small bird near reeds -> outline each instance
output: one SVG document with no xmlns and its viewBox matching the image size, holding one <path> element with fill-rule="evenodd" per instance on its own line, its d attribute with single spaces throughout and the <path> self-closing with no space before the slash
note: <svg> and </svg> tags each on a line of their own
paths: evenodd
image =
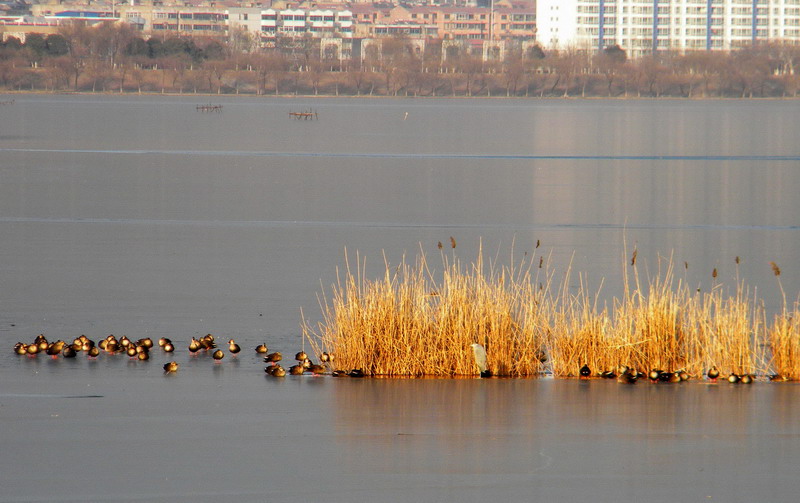
<svg viewBox="0 0 800 503">
<path fill-rule="evenodd" d="M 581 377 L 586 378 L 590 377 L 591 373 L 591 371 L 590 367 L 586 364 L 585 364 L 580 368 L 579 373 Z"/>
<path fill-rule="evenodd" d="M 708 370 L 707 375 L 708 378 L 713 381 L 716 381 L 720 374 L 720 373 L 716 366 L 712 366 L 711 369 Z"/>
<path fill-rule="evenodd" d="M 166 363 L 163 367 L 165 373 L 173 373 L 177 371 L 179 367 L 178 363 L 174 361 L 173 361 Z"/>
</svg>

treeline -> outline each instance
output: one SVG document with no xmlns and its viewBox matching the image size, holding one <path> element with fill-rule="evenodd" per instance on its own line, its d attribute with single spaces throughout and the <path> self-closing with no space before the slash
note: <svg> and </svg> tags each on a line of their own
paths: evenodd
<svg viewBox="0 0 800 503">
<path fill-rule="evenodd" d="M 274 49 L 261 49 L 246 33 L 237 33 L 230 40 L 144 37 L 127 25 L 106 23 L 91 28 L 77 22 L 47 36 L 30 34 L 23 43 L 11 37 L 0 46 L 0 87 L 6 90 L 176 93 L 433 96 L 625 97 L 797 97 L 800 80 L 794 69 L 800 66 L 800 47 L 785 45 L 759 45 L 728 52 L 697 51 L 684 54 L 666 52 L 631 60 L 616 46 L 601 52 L 572 51 L 546 52 L 537 47 L 511 49 L 486 61 L 478 55 L 451 47 L 443 51 L 441 43 L 426 43 L 424 51 L 418 51 L 410 39 L 386 38 L 364 51 L 364 57 L 341 58 L 337 46 L 321 47 L 319 38 L 282 38 Z"/>
</svg>

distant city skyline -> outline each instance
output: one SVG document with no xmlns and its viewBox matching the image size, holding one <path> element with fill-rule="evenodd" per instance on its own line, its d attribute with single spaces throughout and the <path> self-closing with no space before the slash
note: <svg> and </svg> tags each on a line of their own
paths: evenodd
<svg viewBox="0 0 800 503">
<path fill-rule="evenodd" d="M 52 2 L 32 5 L 30 16 L 14 15 L 0 16 L 0 31 L 4 40 L 12 36 L 23 40 L 27 32 L 55 33 L 61 24 L 78 19 L 90 24 L 111 20 L 121 20 L 136 28 L 145 36 L 190 36 L 230 38 L 244 32 L 254 39 L 254 47 L 273 48 L 278 37 L 337 38 L 339 45 L 352 45 L 352 40 L 380 38 L 399 35 L 419 40 L 501 47 L 506 44 L 537 44 L 547 50 L 579 50 L 595 52 L 617 45 L 633 58 L 661 51 L 705 51 L 732 50 L 764 43 L 800 44 L 800 0 L 482 0 L 478 1 L 385 3 L 328 1 L 324 2 L 250 2 L 209 0 L 101 2 L 77 0 L 71 2 Z"/>
</svg>

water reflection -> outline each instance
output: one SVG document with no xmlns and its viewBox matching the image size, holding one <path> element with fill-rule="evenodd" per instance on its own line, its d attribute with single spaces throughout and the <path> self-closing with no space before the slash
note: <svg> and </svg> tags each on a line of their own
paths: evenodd
<svg viewBox="0 0 800 503">
<path fill-rule="evenodd" d="M 796 402 L 786 399 L 798 387 L 761 383 L 750 386 L 693 382 L 677 385 L 642 383 L 631 386 L 608 381 L 546 380 L 418 380 L 374 379 L 335 382 L 334 422 L 337 441 L 351 470 L 400 477 L 436 473 L 461 477 L 502 474 L 507 487 L 532 483 L 532 476 L 541 487 L 541 495 L 566 490 L 589 494 L 594 486 L 590 479 L 619 485 L 603 485 L 605 494 L 618 494 L 622 497 L 641 497 L 646 485 L 659 502 L 662 490 L 680 481 L 680 486 L 670 489 L 677 498 L 713 495 L 740 496 L 730 487 L 708 485 L 715 477 L 730 478 L 730 472 L 742 477 L 761 462 L 768 463 L 777 478 L 788 475 L 792 450 L 786 443 L 787 439 L 800 440 L 800 427 L 788 419 L 800 411 Z M 768 489 L 768 483 L 750 479 L 748 493 Z M 780 500 L 788 495 L 769 489 Z"/>
</svg>

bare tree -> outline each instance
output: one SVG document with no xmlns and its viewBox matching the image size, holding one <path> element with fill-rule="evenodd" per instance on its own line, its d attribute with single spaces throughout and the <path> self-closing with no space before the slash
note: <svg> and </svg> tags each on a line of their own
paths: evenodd
<svg viewBox="0 0 800 503">
<path fill-rule="evenodd" d="M 62 56 L 54 58 L 49 58 L 47 68 L 46 66 L 47 73 L 46 74 L 52 90 L 64 88 L 69 86 L 71 74 L 71 62 L 69 56 Z"/>
<path fill-rule="evenodd" d="M 104 92 L 107 90 L 107 86 L 113 79 L 112 71 L 107 62 L 93 58 L 88 60 L 86 68 L 86 73 L 91 84 L 92 93 L 99 90 Z"/>
<path fill-rule="evenodd" d="M 525 60 L 522 51 L 518 50 L 509 52 L 503 63 L 502 71 L 503 79 L 505 86 L 506 96 L 516 95 L 519 83 L 525 73 Z"/>
<path fill-rule="evenodd" d="M 555 77 L 550 93 L 555 94 L 558 85 L 563 82 L 563 97 L 568 97 L 574 75 L 579 71 L 579 56 L 577 51 L 570 49 L 559 53 L 552 57 L 549 66 L 553 70 Z"/>
<path fill-rule="evenodd" d="M 315 95 L 319 94 L 320 83 L 323 76 L 323 62 L 317 57 L 311 57 L 307 63 L 307 69 L 306 73 L 307 75 Z"/>
<path fill-rule="evenodd" d="M 483 63 L 480 58 L 471 54 L 465 54 L 460 57 L 459 62 L 458 69 L 464 78 L 466 90 L 465 91 L 467 96 L 472 96 L 476 80 L 482 75 Z"/>
<path fill-rule="evenodd" d="M 660 97 L 664 81 L 669 71 L 661 62 L 659 59 L 649 54 L 641 59 L 638 66 L 641 71 L 644 83 L 647 87 L 647 91 L 651 96 Z"/>
<path fill-rule="evenodd" d="M 627 58 L 626 52 L 617 45 L 605 49 L 599 53 L 594 58 L 595 65 L 605 78 L 606 88 L 606 92 L 609 97 L 613 95 L 613 85 L 623 71 Z"/>
<path fill-rule="evenodd" d="M 217 94 L 221 94 L 221 90 L 224 74 L 234 62 L 223 60 L 210 60 L 204 62 L 202 66 L 209 84 L 209 89 L 212 90 L 216 87 Z"/>
</svg>

